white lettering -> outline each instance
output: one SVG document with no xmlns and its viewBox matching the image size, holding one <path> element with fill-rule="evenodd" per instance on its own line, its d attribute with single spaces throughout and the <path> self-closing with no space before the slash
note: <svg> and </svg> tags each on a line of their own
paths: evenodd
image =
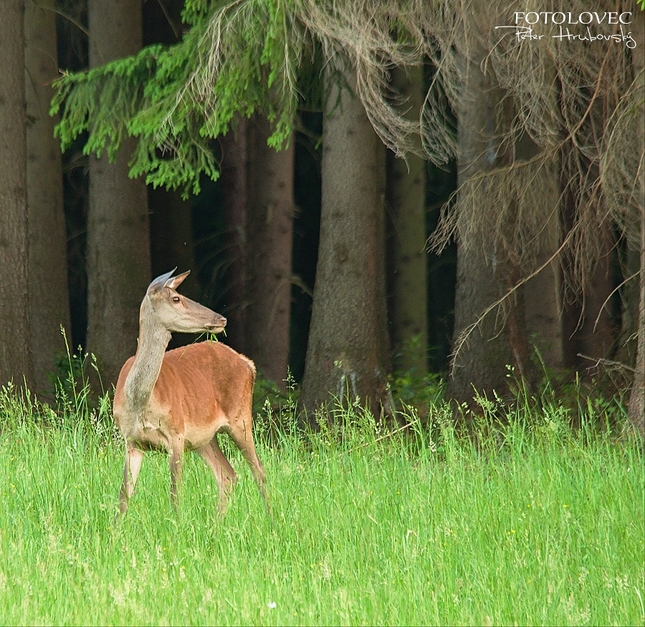
<svg viewBox="0 0 645 627">
<path fill-rule="evenodd" d="M 627 12 L 619 13 L 616 11 L 605 12 L 601 13 L 597 12 L 583 12 L 575 16 L 571 13 L 544 11 L 541 12 L 531 11 L 529 12 L 514 12 L 515 24 L 519 24 L 523 22 L 530 25 L 541 23 L 558 25 L 562 24 L 573 25 L 581 24 L 588 25 L 592 23 L 602 24 L 606 22 L 608 24 L 632 24 L 632 12 Z"/>
<path fill-rule="evenodd" d="M 538 13 L 536 12 L 528 12 L 527 14 L 526 12 L 525 20 L 527 24 L 537 24 L 539 21 L 540 17 Z M 532 21 L 530 21 L 529 16 L 535 16 L 535 19 Z"/>
<path fill-rule="evenodd" d="M 552 38 L 557 39 L 561 41 L 566 40 L 570 41 L 574 40 L 591 42 L 600 41 L 613 41 L 618 43 L 623 42 L 628 49 L 635 49 L 637 44 L 633 37 L 631 32 L 625 34 L 621 24 L 620 29 L 620 34 L 615 33 L 606 35 L 601 33 L 594 35 L 588 26 L 586 29 L 586 34 L 571 33 L 569 28 L 564 29 L 559 25 L 559 34 L 552 35 Z"/>
<path fill-rule="evenodd" d="M 559 34 L 550 36 L 561 41 L 566 40 L 573 40 L 591 42 L 622 42 L 628 49 L 634 49 L 638 45 L 630 32 L 626 34 L 623 29 L 623 25 L 632 24 L 633 13 L 613 11 L 605 12 L 582 12 L 576 15 L 571 12 L 533 11 L 526 12 L 520 11 L 513 13 L 516 26 L 496 26 L 495 29 L 513 29 L 518 42 L 525 40 L 539 40 L 545 36 L 534 33 L 531 26 L 542 23 L 546 25 L 550 24 L 559 26 Z M 620 25 L 620 33 L 601 33 L 593 34 L 589 28 L 590 24 L 605 25 Z M 581 25 L 586 26 L 586 34 L 574 33 L 562 26 Z M 523 23 L 527 26 L 519 26 Z"/>
</svg>

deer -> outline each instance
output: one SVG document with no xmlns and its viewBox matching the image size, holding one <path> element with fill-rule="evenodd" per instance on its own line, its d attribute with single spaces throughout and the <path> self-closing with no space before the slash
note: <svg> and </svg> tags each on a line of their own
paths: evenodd
<svg viewBox="0 0 645 627">
<path fill-rule="evenodd" d="M 176 292 L 191 271 L 173 276 L 177 268 L 152 280 L 140 306 L 138 346 L 135 355 L 127 360 L 121 369 L 116 386 L 113 407 L 113 417 L 125 441 L 126 451 L 122 486 L 119 497 L 119 511 L 124 516 L 136 484 L 144 454 L 147 450 L 162 449 L 169 454 L 171 501 L 176 510 L 184 451 L 194 450 L 203 458 L 214 474 L 219 490 L 219 512 L 225 512 L 228 497 L 237 481 L 236 473 L 218 445 L 218 434 L 227 432 L 250 466 L 254 479 L 267 506 L 266 475 L 256 452 L 252 431 L 252 397 L 256 373 L 254 362 L 221 342 L 210 340 L 166 351 L 173 332 L 218 334 L 223 331 L 227 322 L 225 317 Z"/>
</svg>

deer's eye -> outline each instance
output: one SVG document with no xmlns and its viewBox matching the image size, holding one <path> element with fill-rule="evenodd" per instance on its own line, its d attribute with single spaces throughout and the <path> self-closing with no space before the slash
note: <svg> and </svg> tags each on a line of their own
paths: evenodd
<svg viewBox="0 0 645 627">
<path fill-rule="evenodd" d="M 178 303 L 180 302 L 180 298 L 177 296 L 173 297 L 172 299 L 174 303 Z"/>
</svg>

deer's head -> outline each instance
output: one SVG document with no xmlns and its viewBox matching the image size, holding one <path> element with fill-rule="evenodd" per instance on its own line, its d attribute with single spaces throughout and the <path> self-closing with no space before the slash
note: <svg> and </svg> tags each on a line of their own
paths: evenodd
<svg viewBox="0 0 645 627">
<path fill-rule="evenodd" d="M 141 318 L 154 318 L 156 322 L 171 332 L 194 333 L 219 333 L 223 331 L 227 322 L 223 316 L 200 304 L 180 294 L 176 290 L 191 272 L 188 271 L 173 277 L 176 268 L 171 271 L 156 278 L 148 287 L 141 309 Z"/>
</svg>

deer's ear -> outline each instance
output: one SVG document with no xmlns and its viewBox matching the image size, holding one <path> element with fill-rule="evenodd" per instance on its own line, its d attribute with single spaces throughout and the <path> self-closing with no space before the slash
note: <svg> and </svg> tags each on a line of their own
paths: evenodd
<svg viewBox="0 0 645 627">
<path fill-rule="evenodd" d="M 190 270 L 189 270 L 175 277 L 170 277 L 164 282 L 164 287 L 168 287 L 174 290 L 176 290 L 179 285 L 185 280 L 190 273 Z"/>
<path fill-rule="evenodd" d="M 152 281 L 147 290 L 148 294 L 160 291 L 166 284 L 171 278 L 176 269 L 176 268 L 158 277 Z"/>
</svg>

